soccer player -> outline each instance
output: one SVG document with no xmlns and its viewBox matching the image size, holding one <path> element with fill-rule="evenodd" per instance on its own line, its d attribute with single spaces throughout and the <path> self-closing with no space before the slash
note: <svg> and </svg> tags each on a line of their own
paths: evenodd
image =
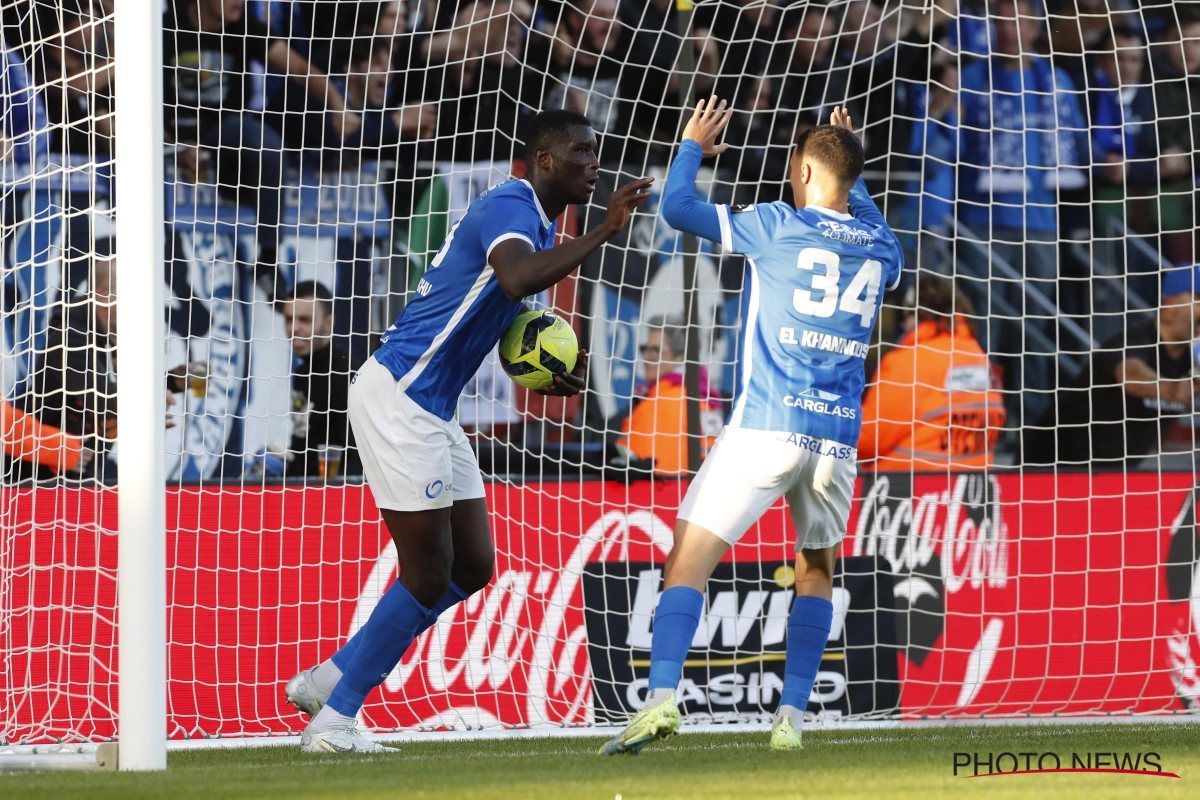
<svg viewBox="0 0 1200 800">
<path fill-rule="evenodd" d="M 601 754 L 638 753 L 648 742 L 675 734 L 682 723 L 674 694 L 704 605 L 703 588 L 719 560 L 780 496 L 786 497 L 796 532 L 796 594 L 788 624 L 785 678 L 769 744 L 773 750 L 801 750 L 801 724 L 831 627 L 834 560 L 846 528 L 854 486 L 867 346 L 885 287 L 896 287 L 901 273 L 903 252 L 860 180 L 865 155 L 845 112 L 836 108 L 831 123 L 811 129 L 797 141 L 789 164 L 795 207 L 782 202 L 733 207 L 703 203 L 695 195 L 695 180 L 702 157 L 722 153 L 728 146 L 715 144 L 730 115 L 715 99 L 698 105 L 667 178 L 662 208 L 664 219 L 677 229 L 720 242 L 725 250 L 746 255 L 738 386 L 730 419 L 688 490 L 678 514 L 672 551 L 666 561 L 664 589 L 655 612 L 647 695 L 642 709 L 624 730 L 601 749 Z"/>
<path fill-rule="evenodd" d="M 569 205 L 589 202 L 599 173 L 596 135 L 586 117 L 568 110 L 552 110 L 534 116 L 526 136 L 527 178 L 505 182 L 479 196 L 449 233 L 403 312 L 382 338 L 381 346 L 357 373 L 350 387 L 348 409 L 368 484 L 397 549 L 400 579 L 383 595 L 365 625 L 328 660 L 293 677 L 284 687 L 288 702 L 313 717 L 301 739 L 304 752 L 377 752 L 392 750 L 363 738 L 354 721 L 368 694 L 394 669 L 415 637 L 433 624 L 444 611 L 485 586 L 492 577 L 494 561 L 483 482 L 471 447 L 454 415 L 463 387 L 518 314 L 523 301 L 566 278 L 589 255 L 627 225 L 636 207 L 647 199 L 652 178 L 639 179 L 613 191 L 604 220 L 597 228 L 555 247 L 555 220 Z M 582 350 L 574 373 L 561 373 L 544 393 L 568 396 L 583 390 L 586 353 Z"/>
</svg>

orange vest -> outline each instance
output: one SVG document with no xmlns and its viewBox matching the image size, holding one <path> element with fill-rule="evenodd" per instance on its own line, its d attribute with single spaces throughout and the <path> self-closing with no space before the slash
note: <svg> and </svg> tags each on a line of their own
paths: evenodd
<svg viewBox="0 0 1200 800">
<path fill-rule="evenodd" d="M 0 433 L 5 451 L 14 458 L 40 464 L 61 472 L 74 468 L 81 458 L 82 440 L 43 423 L 6 402 L 0 401 Z"/>
<path fill-rule="evenodd" d="M 863 399 L 863 425 L 857 452 L 862 469 L 932 471 L 951 469 L 982 469 L 992 464 L 995 445 L 1007 417 L 1000 393 L 991 388 L 991 369 L 987 358 L 965 322 L 958 320 L 954 330 L 939 329 L 935 322 L 924 322 L 882 359 Z"/>
<path fill-rule="evenodd" d="M 685 388 L 677 382 L 660 380 L 653 387 L 646 398 L 637 404 L 622 426 L 627 438 L 623 443 L 641 459 L 655 459 L 655 473 L 662 475 L 678 475 L 687 473 L 687 418 Z M 714 399 L 700 403 L 701 425 L 705 435 L 701 440 L 702 453 L 706 456 L 723 424 L 720 403 Z"/>
</svg>

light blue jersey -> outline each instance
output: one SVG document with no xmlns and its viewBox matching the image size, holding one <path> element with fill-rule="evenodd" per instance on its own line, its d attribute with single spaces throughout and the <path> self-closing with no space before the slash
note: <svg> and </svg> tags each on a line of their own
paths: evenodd
<svg viewBox="0 0 1200 800">
<path fill-rule="evenodd" d="M 861 400 L 865 379 L 864 361 L 884 290 L 898 285 L 903 261 L 900 245 L 860 183 L 850 197 L 854 216 L 816 207 L 797 209 L 783 202 L 752 206 L 717 206 L 724 248 L 747 256 L 741 319 L 743 327 L 739 345 L 737 391 L 729 426 L 798 433 L 853 446 L 858 442 L 861 420 Z"/>
<path fill-rule="evenodd" d="M 713 206 L 695 199 L 694 183 L 702 152 L 696 142 L 684 141 L 672 166 L 664 194 L 663 215 L 675 228 L 720 241 L 725 249 L 747 256 L 741 316 L 736 394 L 728 425 L 732 427 L 802 434 L 851 446 L 857 445 L 861 426 L 861 399 L 865 382 L 864 358 L 885 289 L 897 287 L 904 261 L 899 243 L 860 180 L 850 192 L 849 215 L 818 207 L 795 208 L 782 202 L 751 206 Z"/>
<path fill-rule="evenodd" d="M 452 420 L 461 392 L 520 311 L 522 302 L 507 299 L 488 261 L 492 248 L 509 239 L 525 240 L 538 252 L 554 245 L 555 223 L 547 218 L 529 182 L 512 179 L 485 192 L 471 204 L 463 218 L 453 227 L 418 285 L 412 299 L 383 337 L 374 358 L 390 370 L 404 392 L 420 407 L 444 420 Z"/>
</svg>

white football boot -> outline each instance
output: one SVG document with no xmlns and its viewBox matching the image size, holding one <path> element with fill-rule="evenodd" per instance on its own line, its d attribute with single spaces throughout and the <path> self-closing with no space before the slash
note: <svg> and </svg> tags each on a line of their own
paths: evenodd
<svg viewBox="0 0 1200 800">
<path fill-rule="evenodd" d="M 296 674 L 285 684 L 285 693 L 286 701 L 295 707 L 297 711 L 307 714 L 310 718 L 315 717 L 328 700 L 331 693 L 321 692 L 311 678 L 313 670 L 317 667 L 313 667 Z"/>
<path fill-rule="evenodd" d="M 317 733 L 313 733 L 306 729 L 301 736 L 301 751 L 305 753 L 340 753 L 344 752 L 367 753 L 381 753 L 398 752 L 399 748 L 389 747 L 366 739 L 355 726 L 333 728 Z"/>
</svg>

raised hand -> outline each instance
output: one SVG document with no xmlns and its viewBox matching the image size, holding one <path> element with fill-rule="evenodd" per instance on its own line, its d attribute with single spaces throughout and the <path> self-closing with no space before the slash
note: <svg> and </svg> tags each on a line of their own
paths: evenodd
<svg viewBox="0 0 1200 800">
<path fill-rule="evenodd" d="M 612 235 L 617 233 L 627 225 L 636 207 L 643 203 L 650 195 L 648 188 L 653 184 L 654 178 L 640 178 L 614 191 L 610 197 L 604 224 Z"/>
<path fill-rule="evenodd" d="M 729 144 L 716 145 L 716 140 L 727 125 L 731 117 L 732 109 L 727 109 L 727 103 L 724 99 L 719 102 L 714 94 L 708 101 L 701 100 L 697 105 L 695 112 L 685 127 L 682 138 L 686 140 L 690 139 L 697 142 L 701 145 L 705 157 L 718 155 L 728 150 Z"/>
<path fill-rule="evenodd" d="M 830 120 L 829 124 L 846 129 L 853 132 L 853 126 L 851 117 L 848 109 L 836 105 L 831 114 Z"/>
</svg>

